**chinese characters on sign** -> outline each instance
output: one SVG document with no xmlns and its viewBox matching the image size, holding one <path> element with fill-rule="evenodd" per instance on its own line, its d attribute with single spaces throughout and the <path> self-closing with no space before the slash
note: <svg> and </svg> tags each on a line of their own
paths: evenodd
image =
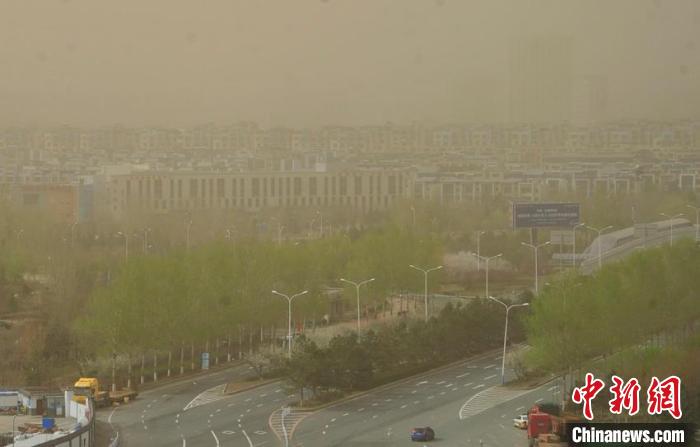
<svg viewBox="0 0 700 447">
<path fill-rule="evenodd" d="M 650 415 L 657 415 L 667 411 L 674 419 L 680 419 L 682 415 L 680 399 L 681 379 L 675 375 L 661 381 L 656 377 L 652 377 L 651 382 L 647 390 L 647 410 Z M 626 382 L 615 374 L 612 378 L 613 384 L 609 389 L 613 397 L 609 402 L 609 409 L 612 414 L 622 414 L 624 409 L 631 417 L 639 412 L 640 404 L 639 398 L 641 386 L 637 379 L 633 378 Z M 593 420 L 592 402 L 605 386 L 603 381 L 594 377 L 592 373 L 586 373 L 584 386 L 574 388 L 572 395 L 572 401 L 577 404 L 583 404 L 583 415 L 588 420 Z"/>
</svg>

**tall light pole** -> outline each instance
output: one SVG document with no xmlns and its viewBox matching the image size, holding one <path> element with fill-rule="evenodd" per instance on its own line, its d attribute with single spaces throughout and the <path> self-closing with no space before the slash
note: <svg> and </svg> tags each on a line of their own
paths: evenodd
<svg viewBox="0 0 700 447">
<path fill-rule="evenodd" d="M 673 246 L 674 238 L 674 220 L 683 216 L 684 216 L 684 213 L 680 213 L 672 216 L 670 216 L 664 213 L 660 213 L 660 215 L 665 217 L 669 220 L 671 221 L 670 232 L 670 245 Z"/>
<path fill-rule="evenodd" d="M 148 235 L 151 231 L 151 229 L 149 228 L 145 228 L 144 231 L 144 254 L 148 253 L 149 246 L 148 241 Z"/>
<path fill-rule="evenodd" d="M 118 232 L 117 235 L 123 237 L 125 242 L 125 261 L 128 261 L 129 249 L 129 237 L 128 232 L 124 231 L 126 232 Z"/>
<path fill-rule="evenodd" d="M 75 231 L 77 224 L 78 226 L 78 222 L 76 219 L 71 225 L 71 248 L 73 248 L 75 244 Z"/>
<path fill-rule="evenodd" d="M 599 269 L 602 268 L 602 242 L 601 237 L 602 233 L 608 230 L 613 228 L 613 226 L 607 226 L 603 228 L 597 229 L 599 228 L 592 227 L 587 225 L 586 228 L 597 233 L 598 235 L 597 241 L 598 243 L 598 265 Z"/>
<path fill-rule="evenodd" d="M 408 266 L 424 273 L 424 291 L 425 313 L 425 321 L 427 322 L 429 317 L 428 312 L 428 274 L 433 271 L 438 270 L 443 268 L 442 265 L 428 269 L 424 269 L 413 265 Z"/>
<path fill-rule="evenodd" d="M 189 219 L 185 221 L 186 231 L 186 248 L 189 252 L 190 246 L 190 238 L 191 228 L 193 221 Z"/>
<path fill-rule="evenodd" d="M 577 264 L 576 259 L 577 252 L 576 251 L 576 229 L 579 227 L 584 227 L 586 223 L 579 223 L 575 225 L 574 225 L 572 229 L 572 246 L 573 244 L 572 253 L 572 264 L 573 268 L 576 268 Z"/>
<path fill-rule="evenodd" d="M 291 296 L 291 297 L 285 294 L 283 294 L 275 290 L 272 290 L 272 293 L 287 299 L 288 303 L 288 356 L 291 358 L 292 331 L 291 326 L 291 317 L 292 307 L 291 309 L 292 300 L 297 297 L 308 293 L 308 290 L 306 290 Z"/>
<path fill-rule="evenodd" d="M 480 239 L 481 235 L 485 234 L 485 231 L 480 230 L 476 232 L 477 246 L 477 271 L 480 271 L 480 261 L 481 257 L 480 252 Z"/>
<path fill-rule="evenodd" d="M 692 209 L 695 210 L 696 216 L 696 222 L 695 226 L 696 230 L 695 239 L 696 241 L 700 241 L 700 207 L 698 207 L 691 205 L 687 205 L 687 207 Z"/>
<path fill-rule="evenodd" d="M 278 245 L 281 245 L 282 243 L 282 233 L 285 227 L 279 223 L 278 224 L 277 239 Z"/>
<path fill-rule="evenodd" d="M 486 282 L 485 287 L 485 295 L 486 297 L 490 296 L 489 293 L 489 265 L 490 261 L 497 258 L 502 256 L 502 253 L 498 253 L 500 254 L 490 257 L 482 257 L 478 255 L 475 255 L 477 258 L 485 261 L 486 270 L 485 271 L 486 276 L 485 277 Z"/>
<path fill-rule="evenodd" d="M 502 384 L 506 383 L 505 382 L 505 363 L 507 342 L 508 326 L 508 321 L 509 313 L 512 308 L 529 306 L 529 303 L 515 304 L 508 305 L 505 303 L 491 296 L 488 297 L 488 298 L 504 306 L 506 310 L 505 326 L 504 335 L 503 351 L 502 358 Z"/>
<path fill-rule="evenodd" d="M 412 214 L 412 227 L 415 228 L 416 224 L 416 211 L 414 206 L 412 206 L 410 207 Z"/>
<path fill-rule="evenodd" d="M 360 301 L 360 287 L 365 284 L 366 284 L 375 280 L 375 278 L 368 279 L 360 282 L 354 282 L 340 277 L 340 281 L 353 285 L 356 289 L 357 309 L 357 329 L 358 341 L 361 333 L 361 322 Z"/>
<path fill-rule="evenodd" d="M 538 283 L 538 278 L 539 274 L 538 269 L 538 252 L 540 248 L 548 245 L 552 242 L 547 240 L 547 242 L 537 245 L 530 244 L 525 242 L 521 242 L 522 245 L 532 248 L 534 250 L 535 272 L 535 294 L 537 294 L 539 290 Z"/>
</svg>

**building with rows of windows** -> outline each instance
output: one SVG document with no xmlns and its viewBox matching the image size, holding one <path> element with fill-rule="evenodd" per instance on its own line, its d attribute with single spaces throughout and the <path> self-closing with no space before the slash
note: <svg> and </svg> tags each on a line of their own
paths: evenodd
<svg viewBox="0 0 700 447">
<path fill-rule="evenodd" d="M 385 209 L 401 198 L 409 197 L 412 191 L 413 175 L 410 169 L 369 169 L 356 168 L 330 171 L 289 171 L 234 173 L 166 172 L 148 171 L 112 176 L 107 187 L 109 210 L 113 217 L 120 218 L 132 211 L 155 212 L 188 211 L 220 209 L 231 209 L 254 211 L 265 208 L 346 206 L 361 212 Z"/>
</svg>

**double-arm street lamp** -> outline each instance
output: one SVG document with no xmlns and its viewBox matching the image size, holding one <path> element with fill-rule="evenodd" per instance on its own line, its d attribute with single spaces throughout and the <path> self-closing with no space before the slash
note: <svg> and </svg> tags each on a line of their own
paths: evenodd
<svg viewBox="0 0 700 447">
<path fill-rule="evenodd" d="M 599 229 L 588 225 L 587 224 L 586 228 L 597 233 L 598 235 L 597 239 L 598 251 L 598 265 L 599 269 L 602 268 L 602 240 L 601 236 L 603 232 L 613 228 L 612 226 L 607 226 Z"/>
<path fill-rule="evenodd" d="M 541 244 L 537 245 L 530 244 L 525 242 L 521 242 L 521 244 L 534 250 L 535 272 L 535 294 L 537 294 L 539 290 L 538 283 L 539 272 L 538 271 L 538 252 L 540 248 L 549 245 L 552 241 L 548 241 Z"/>
<path fill-rule="evenodd" d="M 498 258 L 502 256 L 502 253 L 500 253 L 496 255 L 491 257 L 483 257 L 477 254 L 475 255 L 479 260 L 483 260 L 485 263 L 485 296 L 488 297 L 489 295 L 489 265 L 491 260 Z"/>
<path fill-rule="evenodd" d="M 480 231 L 476 231 L 477 251 L 477 271 L 481 271 L 481 266 L 480 243 L 480 239 L 483 234 L 485 234 L 485 231 L 484 231 L 478 230 Z"/>
<path fill-rule="evenodd" d="M 125 242 L 125 261 L 128 261 L 129 249 L 129 236 L 127 231 L 121 232 L 121 231 L 117 233 L 117 236 L 123 237 Z"/>
<path fill-rule="evenodd" d="M 342 278 L 340 278 L 340 281 L 353 285 L 356 289 L 357 309 L 357 335 L 359 340 L 361 328 L 360 296 L 360 287 L 365 284 L 369 283 L 375 280 L 375 278 L 368 279 L 360 282 L 359 283 Z"/>
<path fill-rule="evenodd" d="M 272 290 L 272 293 L 287 299 L 288 303 L 288 356 L 291 357 L 292 333 L 291 323 L 292 307 L 291 309 L 292 300 L 297 297 L 308 293 L 308 290 L 306 290 L 291 296 L 281 293 L 275 290 Z"/>
<path fill-rule="evenodd" d="M 696 220 L 695 227 L 696 231 L 695 238 L 696 241 L 700 241 L 700 207 L 698 207 L 691 205 L 687 205 L 687 207 L 692 209 L 695 211 L 696 215 Z"/>
<path fill-rule="evenodd" d="M 576 249 L 576 229 L 579 227 L 585 227 L 585 223 L 578 223 L 573 226 L 572 231 L 572 246 L 573 244 L 572 253 L 572 264 L 573 268 L 576 268 L 577 264 L 576 257 L 577 254 Z"/>
<path fill-rule="evenodd" d="M 494 297 L 490 296 L 488 298 L 504 306 L 506 310 L 505 324 L 504 337 L 503 349 L 502 360 L 502 384 L 506 383 L 505 382 L 505 369 L 506 349 L 507 345 L 508 325 L 508 321 L 509 313 L 512 308 L 529 306 L 529 303 L 515 304 L 509 305 L 501 301 Z"/>
<path fill-rule="evenodd" d="M 427 322 L 429 317 L 428 312 L 428 274 L 433 271 L 438 270 L 443 268 L 442 265 L 428 269 L 424 269 L 411 264 L 409 267 L 424 273 L 424 293 L 425 315 L 425 321 Z"/>
<path fill-rule="evenodd" d="M 675 225 L 674 220 L 684 216 L 684 213 L 680 213 L 672 216 L 670 216 L 664 213 L 660 213 L 660 215 L 667 218 L 670 222 L 670 245 L 673 246 L 674 240 L 674 227 Z"/>
</svg>

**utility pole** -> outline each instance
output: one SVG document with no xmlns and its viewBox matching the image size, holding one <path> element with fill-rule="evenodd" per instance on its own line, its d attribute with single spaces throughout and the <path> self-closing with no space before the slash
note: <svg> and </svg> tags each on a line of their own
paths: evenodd
<svg viewBox="0 0 700 447">
<path fill-rule="evenodd" d="M 538 284 L 538 275 L 539 277 L 538 268 L 538 253 L 539 249 L 550 244 L 551 240 L 546 242 L 538 245 L 528 244 L 530 243 L 521 242 L 522 245 L 532 248 L 534 250 L 535 272 L 535 294 L 538 294 L 539 289 Z"/>
<path fill-rule="evenodd" d="M 427 322 L 429 317 L 428 310 L 428 274 L 433 271 L 438 270 L 443 268 L 442 265 L 432 268 L 428 269 L 424 269 L 413 265 L 408 266 L 424 273 L 424 293 L 425 315 L 425 321 Z"/>
<path fill-rule="evenodd" d="M 353 285 L 356 289 L 357 311 L 357 330 L 358 342 L 361 334 L 361 321 L 360 300 L 360 287 L 365 284 L 366 284 L 375 280 L 375 278 L 368 279 L 364 281 L 360 282 L 354 282 L 340 277 L 340 281 Z"/>
</svg>

